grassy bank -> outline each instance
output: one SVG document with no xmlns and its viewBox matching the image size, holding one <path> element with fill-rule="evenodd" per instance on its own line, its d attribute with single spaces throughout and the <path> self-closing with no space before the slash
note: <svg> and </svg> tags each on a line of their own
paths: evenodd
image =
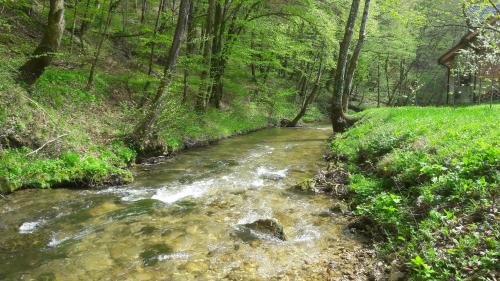
<svg viewBox="0 0 500 281">
<path fill-rule="evenodd" d="M 20 188 L 46 188 L 62 186 L 71 187 L 71 186 L 90 187 L 128 182 L 132 180 L 132 176 L 128 169 L 140 153 L 127 146 L 124 141 L 125 136 L 131 131 L 136 120 L 122 115 L 129 110 L 116 107 L 107 113 L 114 116 L 118 121 L 109 122 L 109 119 L 88 114 L 84 107 L 97 111 L 102 108 L 92 102 L 75 105 L 76 101 L 64 102 L 73 108 L 71 112 L 66 112 L 64 107 L 54 107 L 23 95 L 9 96 L 5 93 L 0 100 L 3 110 L 1 117 L 2 142 L 6 147 L 0 150 L 0 176 L 2 187 L 2 192 L 7 193 Z M 263 128 L 278 123 L 279 115 L 268 116 L 265 110 L 256 106 L 252 109 L 240 110 L 236 107 L 223 111 L 209 110 L 200 117 L 179 106 L 178 111 L 169 112 L 156 130 L 161 142 L 161 150 L 150 156 L 169 155 L 189 147 L 209 144 L 213 141 Z M 12 102 L 20 106 L 13 110 L 9 109 L 8 103 Z M 73 109 L 81 106 L 80 110 Z"/>
<path fill-rule="evenodd" d="M 168 103 L 152 129 L 155 141 L 155 150 L 148 153 L 134 150 L 126 145 L 127 137 L 143 117 L 145 109 L 141 106 L 155 94 L 163 70 L 162 59 L 170 43 L 171 31 L 156 43 L 156 52 L 151 75 L 147 75 L 148 69 L 150 46 L 135 37 L 121 37 L 123 21 L 116 18 L 111 24 L 110 33 L 117 36 L 110 36 L 103 44 L 93 85 L 89 90 L 86 86 L 90 68 L 101 34 L 92 30 L 72 43 L 70 33 L 64 35 L 59 50 L 52 63 L 32 87 L 22 87 L 17 80 L 18 70 L 28 59 L 39 42 L 44 30 L 48 10 L 38 4 L 25 6 L 24 2 L 7 2 L 0 10 L 0 128 L 0 193 L 8 193 L 21 188 L 89 187 L 127 182 L 133 179 L 128 167 L 140 157 L 168 155 L 189 147 L 207 144 L 220 139 L 277 124 L 283 118 L 291 118 L 299 111 L 299 105 L 295 102 L 296 90 L 290 81 L 274 74 L 267 77 L 266 83 L 257 85 L 251 76 L 248 61 L 231 57 L 231 63 L 224 75 L 224 94 L 220 108 L 209 107 L 201 113 L 194 110 L 197 96 L 200 88 L 201 58 L 188 59 L 184 49 L 168 92 Z M 313 106 L 303 121 L 317 120 L 323 115 Z M 67 20 L 67 31 L 71 30 L 71 20 Z M 67 12 L 66 17 L 71 18 L 73 14 Z"/>
<path fill-rule="evenodd" d="M 86 73 L 80 71 L 52 68 L 46 72 L 29 93 L 14 82 L 11 78 L 11 72 L 3 70 L 1 79 L 6 82 L 0 92 L 0 174 L 1 192 L 8 193 L 20 188 L 46 188 L 62 186 L 89 187 L 127 182 L 133 180 L 128 168 L 135 160 L 139 153 L 126 145 L 124 139 L 131 131 L 141 115 L 135 105 L 124 98 L 120 88 L 125 83 L 124 78 L 115 76 L 99 77 L 99 86 L 91 91 L 84 90 Z M 244 133 L 278 123 L 280 119 L 294 114 L 292 110 L 277 111 L 270 115 L 265 107 L 257 104 L 246 104 L 244 110 L 236 100 L 231 107 L 224 110 L 209 109 L 202 116 L 179 103 L 178 99 L 173 99 L 169 110 L 162 115 L 162 119 L 155 128 L 161 147 L 160 154 L 168 155 L 192 146 L 204 145 L 216 140 Z"/>
<path fill-rule="evenodd" d="M 497 123 L 500 118 L 500 105 L 491 107 L 479 106 L 459 108 L 406 108 L 374 109 L 361 113 L 362 120 L 353 128 L 338 137 L 332 142 L 331 149 L 338 164 L 348 169 L 351 173 L 349 188 L 351 195 L 351 207 L 366 227 L 360 228 L 383 240 L 377 244 L 381 256 L 389 262 L 395 261 L 415 280 L 498 280 L 500 267 L 500 235 L 498 203 L 500 172 L 500 130 Z"/>
<path fill-rule="evenodd" d="M 133 79 L 141 74 L 137 71 L 120 69 L 124 72 L 113 74 L 99 73 L 96 80 L 96 86 L 90 90 L 84 89 L 88 72 L 83 70 L 64 67 L 50 67 L 29 91 L 14 82 L 15 70 L 24 59 L 10 59 L 0 67 L 0 192 L 7 193 L 22 188 L 46 188 L 62 186 L 71 187 L 89 187 L 127 182 L 133 180 L 128 168 L 134 162 L 139 153 L 125 145 L 125 138 L 133 129 L 142 115 L 141 111 L 136 102 L 141 99 L 142 91 L 147 80 Z M 236 94 L 231 96 L 231 103 L 221 110 L 211 108 L 202 114 L 193 111 L 190 104 L 182 104 L 180 90 L 174 87 L 174 93 L 168 107 L 154 129 L 161 146 L 160 154 L 168 155 L 192 146 L 204 145 L 216 140 L 240 134 L 279 123 L 280 118 L 290 118 L 297 110 L 288 100 L 285 94 L 282 99 L 275 99 L 271 112 L 268 104 L 249 102 Z M 305 120 L 313 120 L 322 116 L 317 110 L 312 110 Z M 6 58 L 12 53 L 6 48 L 0 48 L 0 57 Z M 152 81 L 151 91 L 155 89 L 156 81 Z"/>
</svg>

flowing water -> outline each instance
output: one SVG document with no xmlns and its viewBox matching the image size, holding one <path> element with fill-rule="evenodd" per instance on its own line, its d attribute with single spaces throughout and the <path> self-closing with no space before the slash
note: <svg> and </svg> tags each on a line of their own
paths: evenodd
<svg viewBox="0 0 500 281">
<path fill-rule="evenodd" d="M 352 265 L 345 261 L 345 255 L 363 247 L 359 240 L 345 231 L 346 218 L 328 212 L 333 202 L 328 196 L 299 194 L 290 190 L 290 186 L 317 172 L 330 128 L 315 127 L 294 129 L 269 129 L 222 141 L 214 146 L 187 151 L 161 164 L 137 167 L 136 181 L 131 185 L 100 190 L 28 190 L 17 192 L 0 201 L 0 280 L 323 280 L 342 276 L 341 270 L 331 272 L 332 264 L 339 264 L 348 271 Z M 241 235 L 239 225 L 270 217 L 283 225 L 287 240 L 283 241 L 264 234 Z"/>
</svg>

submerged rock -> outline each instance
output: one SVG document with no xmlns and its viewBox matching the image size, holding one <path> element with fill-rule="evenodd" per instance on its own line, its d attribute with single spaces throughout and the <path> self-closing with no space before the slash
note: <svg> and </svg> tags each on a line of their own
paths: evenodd
<svg viewBox="0 0 500 281">
<path fill-rule="evenodd" d="M 159 205 L 157 200 L 151 199 L 142 199 L 129 204 L 124 208 L 113 211 L 108 215 L 114 220 L 119 220 L 124 219 L 129 217 L 138 216 L 146 214 L 152 214 Z"/>
<path fill-rule="evenodd" d="M 292 190 L 297 191 L 303 193 L 315 193 L 319 191 L 316 188 L 316 181 L 313 179 L 307 179 L 296 185 L 292 186 Z"/>
<path fill-rule="evenodd" d="M 274 219 L 260 219 L 250 223 L 241 225 L 237 230 L 237 235 L 242 239 L 246 241 L 250 241 L 255 240 L 260 238 L 258 234 L 264 234 L 283 241 L 287 240 L 286 236 L 283 229 L 283 226 Z"/>
<path fill-rule="evenodd" d="M 343 201 L 338 201 L 337 203 L 336 201 L 330 209 L 331 212 L 336 213 L 346 214 L 349 213 L 349 206 Z"/>
<path fill-rule="evenodd" d="M 260 178 L 268 180 L 277 181 L 281 180 L 285 178 L 287 174 L 288 169 L 278 170 L 277 170 L 262 166 L 257 169 L 257 174 Z"/>
<path fill-rule="evenodd" d="M 145 235 L 149 235 L 156 231 L 157 229 L 156 227 L 152 226 L 146 226 L 142 227 L 139 231 L 139 234 Z"/>
<path fill-rule="evenodd" d="M 39 281 L 51 281 L 56 280 L 56 277 L 54 273 L 50 272 L 46 272 L 41 274 L 40 274 L 36 280 Z"/>
<path fill-rule="evenodd" d="M 147 246 L 144 250 L 140 255 L 141 258 L 143 262 L 144 266 L 152 266 L 156 264 L 159 260 L 161 255 L 168 255 L 172 253 L 173 251 L 171 247 L 167 245 L 163 244 L 155 244 L 153 245 Z"/>
</svg>

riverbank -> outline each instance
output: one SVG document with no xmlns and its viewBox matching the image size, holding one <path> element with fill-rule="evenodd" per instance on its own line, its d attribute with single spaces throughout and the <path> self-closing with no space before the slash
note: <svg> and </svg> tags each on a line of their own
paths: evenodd
<svg viewBox="0 0 500 281">
<path fill-rule="evenodd" d="M 132 77 L 142 77 L 140 70 L 128 69 L 115 60 L 113 73 L 97 73 L 95 87 L 89 90 L 85 89 L 88 72 L 75 66 L 60 66 L 50 67 L 29 91 L 19 85 L 14 79 L 18 67 L 25 60 L 24 56 L 10 58 L 16 45 L 0 45 L 0 58 L 8 58 L 0 67 L 0 193 L 6 194 L 21 188 L 40 188 L 71 187 L 86 188 L 122 184 L 134 180 L 129 169 L 136 161 L 155 156 L 168 156 L 190 147 L 206 145 L 228 137 L 247 133 L 262 128 L 277 125 L 281 119 L 293 116 L 298 109 L 284 97 L 272 105 L 272 113 L 268 105 L 250 102 L 237 95 L 228 94 L 232 101 L 221 109 L 210 108 L 202 113 L 193 111 L 190 104 L 183 104 L 178 95 L 170 101 L 169 110 L 165 112 L 154 129 L 158 142 L 157 150 L 149 153 L 136 151 L 126 145 L 125 140 L 143 114 L 137 103 L 143 93 L 144 83 L 149 80 L 136 80 Z M 310 121 L 323 117 L 314 107 L 303 120 Z"/>
<path fill-rule="evenodd" d="M 414 107 L 400 108 L 374 109 L 357 114 L 362 119 L 351 129 L 335 138 L 331 144 L 330 166 L 335 170 L 347 171 L 351 176 L 339 195 L 357 218 L 349 227 L 372 238 L 377 249 L 378 257 L 387 264 L 385 272 L 399 278 L 418 280 L 497 280 L 499 276 L 500 231 L 498 207 L 498 189 L 500 165 L 500 131 L 497 124 L 500 119 L 500 105 L 451 108 Z"/>
<path fill-rule="evenodd" d="M 252 111 L 241 111 L 234 109 L 223 111 L 210 110 L 200 118 L 191 114 L 185 110 L 176 113 L 177 126 L 159 130 L 163 144 L 155 154 L 140 153 L 128 147 L 122 139 L 131 128 L 129 120 L 108 124 L 105 119 L 94 116 L 87 116 L 84 108 L 89 104 L 78 104 L 72 106 L 82 108 L 75 113 L 63 112 L 57 108 L 42 104 L 24 95 L 8 97 L 6 93 L 0 100 L 1 108 L 5 110 L 3 115 L 2 130 L 8 134 L 2 136 L 2 144 L 7 147 L 0 150 L 0 191 L 8 193 L 21 188 L 41 188 L 64 187 L 92 188 L 126 183 L 134 180 L 129 169 L 135 162 L 154 161 L 158 160 L 150 158 L 160 156 L 164 158 L 190 148 L 209 145 L 226 138 L 277 125 L 282 116 L 268 116 L 264 109 L 255 107 Z M 11 101 L 21 106 L 10 112 L 8 105 Z M 75 118 L 81 121 L 75 124 Z"/>
<path fill-rule="evenodd" d="M 0 136 L 0 193 L 8 193 L 21 188 L 90 187 L 121 184 L 133 180 L 128 167 L 141 158 L 160 155 L 167 156 L 190 147 L 208 144 L 221 139 L 278 124 L 279 120 L 293 117 L 300 109 L 293 99 L 295 91 L 288 80 L 277 76 L 269 76 L 265 86 L 254 86 L 249 72 L 244 75 L 239 71 L 249 66 L 246 62 L 236 61 L 233 67 L 226 71 L 224 79 L 224 95 L 219 108 L 209 106 L 200 112 L 194 110 L 200 87 L 201 68 L 182 62 L 172 80 L 172 84 L 168 91 L 168 104 L 152 129 L 155 136 L 154 152 L 137 151 L 127 146 L 126 140 L 145 113 L 142 104 L 155 94 L 163 68 L 161 50 L 168 49 L 164 42 L 158 42 L 156 55 L 148 76 L 144 56 L 131 56 L 140 46 L 128 41 L 127 37 L 109 38 L 103 43 L 92 87 L 87 87 L 91 62 L 95 59 L 97 44 L 102 36 L 98 33 L 88 32 L 77 48 L 70 40 L 70 36 L 64 36 L 59 50 L 52 63 L 32 87 L 22 87 L 16 80 L 18 70 L 28 59 L 42 36 L 47 12 L 37 5 L 30 16 L 18 17 L 22 4 L 11 3 L 1 9 L 0 34 Z M 314 119 L 322 114 L 312 106 L 307 118 Z M 250 97 L 253 92 L 260 92 L 258 97 Z"/>
<path fill-rule="evenodd" d="M 317 162 L 326 148 L 326 141 L 331 133 L 329 126 L 299 128 L 272 128 L 224 140 L 214 145 L 188 150 L 157 165 L 142 165 L 135 167 L 135 181 L 125 186 L 95 190 L 55 189 L 51 190 L 33 189 L 16 191 L 0 203 L 0 238 L 0 280 L 32 279 L 75 280 L 129 279 L 140 280 L 361 280 L 369 270 L 373 252 L 360 236 L 344 231 L 348 223 L 346 216 L 331 213 L 330 208 L 336 200 L 326 195 L 318 196 L 294 192 L 290 186 L 304 178 L 312 176 L 324 163 Z M 285 237 L 278 238 L 262 229 L 251 229 L 248 225 L 261 220 L 275 220 Z"/>
</svg>

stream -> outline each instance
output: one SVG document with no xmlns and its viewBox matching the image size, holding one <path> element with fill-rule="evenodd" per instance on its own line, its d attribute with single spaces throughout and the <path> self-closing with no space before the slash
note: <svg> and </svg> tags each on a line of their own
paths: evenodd
<svg viewBox="0 0 500 281">
<path fill-rule="evenodd" d="M 289 188 L 320 170 L 322 152 L 326 150 L 326 140 L 330 134 L 330 127 L 314 127 L 290 129 L 273 128 L 221 141 L 216 145 L 187 151 L 156 165 L 142 165 L 135 168 L 135 182 L 129 185 L 98 190 L 74 190 L 66 189 L 18 191 L 0 200 L 0 280 L 279 280 L 340 280 L 346 278 L 346 272 L 363 271 L 358 258 L 351 257 L 365 247 L 362 239 L 346 231 L 347 217 L 328 211 L 335 200 L 325 195 L 308 195 L 294 192 Z M 240 226 L 259 219 L 273 219 L 281 224 L 287 237 L 284 241 L 259 232 L 241 233 Z"/>
</svg>

